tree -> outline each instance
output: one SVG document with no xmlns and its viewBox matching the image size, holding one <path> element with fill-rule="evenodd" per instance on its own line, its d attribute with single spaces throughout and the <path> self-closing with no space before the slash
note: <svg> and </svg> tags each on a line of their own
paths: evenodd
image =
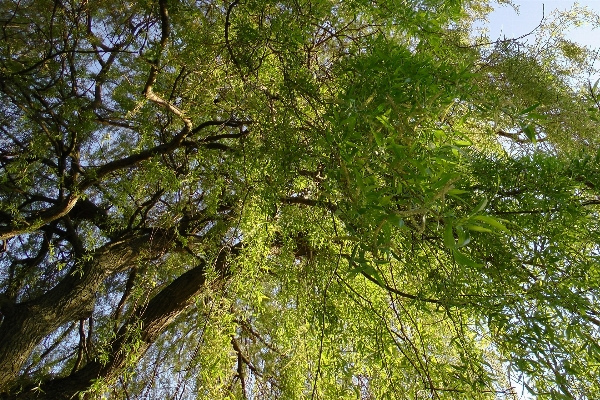
<svg viewBox="0 0 600 400">
<path fill-rule="evenodd" d="M 540 398 L 597 398 L 599 393 L 598 206 L 600 202 L 597 84 L 578 85 L 573 78 L 590 65 L 590 53 L 565 40 L 549 52 L 542 37 L 534 45 L 508 40 L 487 43 L 469 37 L 471 19 L 488 5 L 469 1 L 238 1 L 229 2 L 160 0 L 135 2 L 4 1 L 1 5 L 0 106 L 0 221 L 1 259 L 0 388 L 2 398 L 66 398 L 108 395 L 115 398 L 517 398 L 515 379 Z"/>
</svg>

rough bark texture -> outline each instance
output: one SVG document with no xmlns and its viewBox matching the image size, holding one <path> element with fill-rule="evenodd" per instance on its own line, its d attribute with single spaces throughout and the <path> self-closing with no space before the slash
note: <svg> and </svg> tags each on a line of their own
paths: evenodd
<svg viewBox="0 0 600 400">
<path fill-rule="evenodd" d="M 3 306 L 2 311 L 4 318 L 0 327 L 0 390 L 5 391 L 15 384 L 23 365 L 37 344 L 45 337 L 67 322 L 87 317 L 91 314 L 97 290 L 106 277 L 134 266 L 143 250 L 147 250 L 151 247 L 163 247 L 167 244 L 158 240 L 150 240 L 151 234 L 145 234 L 105 245 L 90 255 L 90 261 L 83 263 L 82 267 L 73 270 L 52 289 L 34 300 L 17 304 Z"/>
<path fill-rule="evenodd" d="M 81 369 L 67 376 L 47 381 L 37 385 L 30 385 L 15 393 L 7 392 L 0 394 L 1 399 L 70 399 L 89 389 L 95 380 L 102 379 L 109 381 L 113 380 L 127 363 L 127 359 L 137 359 L 144 354 L 169 324 L 190 306 L 204 289 L 206 281 L 206 262 L 202 261 L 199 265 L 178 277 L 151 299 L 147 305 L 141 308 L 127 321 L 121 326 L 110 349 L 108 362 L 103 363 L 98 360 L 90 361 Z M 36 323 L 26 318 L 25 324 L 36 328 L 23 343 L 12 343 L 22 349 L 25 345 L 32 346 L 30 343 L 40 336 L 41 329 L 45 331 L 50 324 L 47 320 Z M 111 248 L 112 252 L 122 256 L 115 259 L 113 254 L 113 261 L 119 260 L 123 266 L 125 260 L 134 261 L 133 250 L 142 246 L 142 240 L 137 238 L 127 252 L 124 248 Z M 227 274 L 225 265 L 228 252 L 223 250 L 217 259 L 215 268 L 223 280 Z M 4 370 L 2 375 L 9 378 L 5 381 L 13 384 L 19 369 Z M 70 317 L 85 309 L 83 305 L 79 307 L 71 306 L 69 313 Z M 81 293 L 79 299 L 88 301 L 83 289 L 69 292 L 74 295 Z M 132 334 L 131 326 L 141 326 L 141 334 Z M 23 350 L 14 350 L 13 359 L 27 353 Z M 6 335 L 13 333 L 8 328 Z M 6 347 L 4 342 L 2 348 Z"/>
</svg>

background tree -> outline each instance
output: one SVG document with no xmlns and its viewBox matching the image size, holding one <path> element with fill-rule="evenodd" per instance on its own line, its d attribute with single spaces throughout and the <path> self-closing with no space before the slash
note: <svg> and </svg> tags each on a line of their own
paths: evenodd
<svg viewBox="0 0 600 400">
<path fill-rule="evenodd" d="M 550 49 L 542 36 L 535 44 L 469 38 L 470 22 L 488 4 L 463 1 L 271 1 L 195 2 L 161 0 L 136 2 L 3 1 L 0 58 L 0 198 L 1 281 L 0 390 L 2 398 L 65 398 L 107 395 L 116 398 L 516 398 L 515 379 L 540 398 L 598 398 L 598 342 L 598 213 L 597 84 L 573 79 L 592 65 L 589 52 L 565 41 Z"/>
</svg>

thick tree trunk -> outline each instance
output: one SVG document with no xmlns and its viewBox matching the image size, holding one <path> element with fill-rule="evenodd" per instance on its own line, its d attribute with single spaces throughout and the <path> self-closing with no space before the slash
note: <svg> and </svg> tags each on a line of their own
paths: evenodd
<svg viewBox="0 0 600 400">
<path fill-rule="evenodd" d="M 34 300 L 14 305 L 3 305 L 4 318 L 0 327 L 0 392 L 8 390 L 14 385 L 25 362 L 38 343 L 45 337 L 67 322 L 80 319 L 89 315 L 93 309 L 96 293 L 103 281 L 110 275 L 133 267 L 142 250 L 165 246 L 164 240 L 160 244 L 155 235 L 145 234 L 108 244 L 94 252 L 90 261 L 85 262 L 80 268 L 76 268 L 51 290 Z"/>
<path fill-rule="evenodd" d="M 143 355 L 164 329 L 189 306 L 193 303 L 196 297 L 203 291 L 206 280 L 206 263 L 203 263 L 180 276 L 151 299 L 148 305 L 144 307 L 125 324 L 120 329 L 111 347 L 109 361 L 105 364 L 95 361 L 90 362 L 81 369 L 66 377 L 52 380 L 35 387 L 30 387 L 17 394 L 8 394 L 0 395 L 2 399 L 70 399 L 76 397 L 78 393 L 89 389 L 92 383 L 98 379 L 113 380 L 126 364 L 126 360 L 136 359 Z M 224 271 L 225 258 L 224 254 L 217 259 L 217 270 Z M 141 335 L 134 335 L 130 333 L 130 327 L 141 325 Z M 134 354 L 130 353 L 132 348 L 136 349 Z"/>
</svg>

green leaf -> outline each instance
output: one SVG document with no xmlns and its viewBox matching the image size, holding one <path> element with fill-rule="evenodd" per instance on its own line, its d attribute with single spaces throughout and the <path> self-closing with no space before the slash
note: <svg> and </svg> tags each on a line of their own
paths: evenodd
<svg viewBox="0 0 600 400">
<path fill-rule="evenodd" d="M 493 231 L 491 229 L 483 227 L 479 225 L 475 225 L 469 224 L 470 225 L 466 225 L 467 229 L 474 231 L 488 233 L 493 233 Z"/>
<path fill-rule="evenodd" d="M 360 272 L 365 274 L 373 278 L 377 281 L 380 286 L 384 287 L 385 283 L 382 278 L 379 272 L 373 267 L 367 264 L 362 266 L 362 270 Z"/>
<path fill-rule="evenodd" d="M 454 140 L 453 143 L 455 146 L 462 147 L 468 147 L 473 145 L 473 142 L 468 139 L 456 139 L 458 140 Z"/>
<path fill-rule="evenodd" d="M 399 216 L 395 214 L 388 214 L 386 217 L 387 221 L 393 226 L 399 227 L 401 228 L 405 226 L 403 219 Z"/>
<path fill-rule="evenodd" d="M 472 215 L 474 215 L 484 210 L 487 205 L 488 201 L 487 197 L 484 197 L 482 200 L 474 210 L 471 214 Z"/>
<path fill-rule="evenodd" d="M 383 146 L 383 134 L 380 129 L 374 129 L 373 131 L 373 135 L 378 146 Z"/>
<path fill-rule="evenodd" d="M 388 117 L 385 115 L 381 115 L 376 117 L 376 119 L 382 123 L 386 128 L 393 132 L 395 129 L 391 124 L 389 121 Z"/>
<path fill-rule="evenodd" d="M 533 120 L 540 121 L 544 121 L 548 119 L 548 118 L 546 115 L 533 112 L 528 114 L 528 118 Z"/>
<path fill-rule="evenodd" d="M 527 114 L 532 111 L 539 107 L 540 103 L 537 103 L 525 109 L 520 112 L 519 111 L 519 115 L 523 115 Z"/>
<path fill-rule="evenodd" d="M 530 141 L 534 144 L 538 143 L 537 142 L 537 139 L 535 130 L 533 125 L 532 124 L 528 124 L 528 125 L 522 127 L 522 129 L 525 134 Z"/>
<path fill-rule="evenodd" d="M 449 195 L 459 195 L 467 193 L 469 193 L 469 191 L 460 189 L 450 189 L 448 192 Z"/>
<path fill-rule="evenodd" d="M 357 118 L 356 115 L 351 115 L 351 116 L 347 118 L 344 122 L 347 126 L 348 127 L 348 131 L 353 132 L 354 132 Z"/>
<path fill-rule="evenodd" d="M 470 237 L 468 230 L 465 230 L 462 226 L 458 226 L 457 225 L 456 230 L 458 234 L 458 242 L 456 246 L 457 248 L 459 247 L 463 247 L 470 243 L 471 240 Z"/>
<path fill-rule="evenodd" d="M 491 216 L 485 215 L 478 215 L 471 218 L 482 222 L 486 224 L 491 226 L 501 231 L 506 233 L 510 233 L 510 232 L 500 221 L 495 218 Z"/>
<path fill-rule="evenodd" d="M 475 268 L 479 268 L 483 266 L 483 264 L 479 264 L 474 261 L 469 257 L 456 249 L 452 250 L 454 257 L 455 261 L 459 264 Z"/>
</svg>

